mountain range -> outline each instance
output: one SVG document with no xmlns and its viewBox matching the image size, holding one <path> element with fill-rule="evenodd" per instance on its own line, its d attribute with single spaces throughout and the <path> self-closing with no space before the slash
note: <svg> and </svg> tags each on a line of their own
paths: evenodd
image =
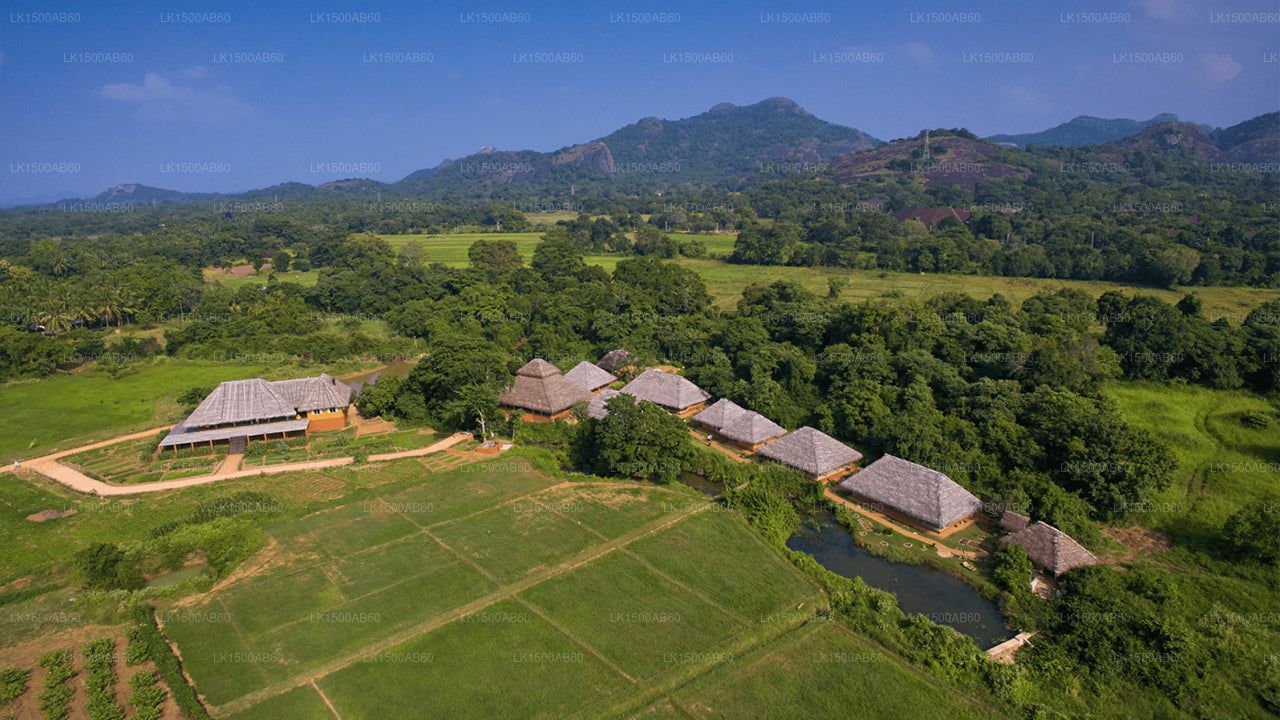
<svg viewBox="0 0 1280 720">
<path fill-rule="evenodd" d="M 393 198 L 426 197 L 442 201 L 469 199 L 515 199 L 604 192 L 634 194 L 660 192 L 670 187 L 738 189 L 788 175 L 830 170 L 838 181 L 847 183 L 870 175 L 914 171 L 929 185 L 957 184 L 970 189 L 980 180 L 1019 173 L 1014 167 L 991 161 L 1003 144 L 1083 145 L 1112 143 L 1103 149 L 1123 153 L 1140 145 L 1163 152 L 1219 162 L 1273 162 L 1280 159 L 1280 113 L 1268 113 L 1225 129 L 1208 129 L 1163 113 L 1146 121 L 1106 120 L 1084 116 L 1040 133 L 992 136 L 983 140 L 950 134 L 930 139 L 933 157 L 926 170 L 909 166 L 922 155 L 923 137 L 884 143 L 862 131 L 818 119 L 789 99 L 777 97 L 746 106 L 721 103 L 700 114 L 677 121 L 648 117 L 603 137 L 550 152 L 498 150 L 489 146 L 460 159 L 447 159 L 435 167 L 417 171 L 394 183 L 352 178 L 314 186 L 291 182 L 235 194 L 180 192 L 133 183 L 115 186 L 92 198 L 89 202 L 152 205 L 218 200 L 244 202 L 341 197 Z M 981 163 L 980 172 L 970 172 L 974 163 Z"/>
</svg>

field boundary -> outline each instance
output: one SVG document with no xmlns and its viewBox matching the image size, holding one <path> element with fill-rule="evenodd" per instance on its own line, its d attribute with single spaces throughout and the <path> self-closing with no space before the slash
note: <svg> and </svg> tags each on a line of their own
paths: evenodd
<svg viewBox="0 0 1280 720">
<path fill-rule="evenodd" d="M 557 564 L 534 572 L 461 606 L 444 611 L 421 622 L 373 642 L 294 677 L 283 680 L 212 708 L 215 715 L 224 716 L 243 711 L 263 701 L 320 679 L 352 665 L 371 655 L 388 650 L 504 600 L 510 599 L 519 593 L 541 583 L 564 574 L 639 540 L 659 532 L 705 510 L 708 506 L 702 505 L 659 517 L 612 540 L 589 547 Z"/>
</svg>

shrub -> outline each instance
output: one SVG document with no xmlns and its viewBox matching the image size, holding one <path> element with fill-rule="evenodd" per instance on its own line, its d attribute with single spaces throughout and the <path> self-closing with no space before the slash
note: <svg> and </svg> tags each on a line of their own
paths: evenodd
<svg viewBox="0 0 1280 720">
<path fill-rule="evenodd" d="M 150 605 L 140 604 L 133 608 L 135 624 L 141 632 L 149 651 L 150 659 L 156 664 L 181 712 L 190 720 L 212 720 L 191 686 L 187 682 L 179 660 L 161 634 L 155 620 L 154 610 Z"/>
<path fill-rule="evenodd" d="M 66 648 L 43 654 L 37 664 L 46 669 L 43 690 L 39 698 L 41 711 L 47 720 L 62 720 L 67 717 L 70 711 L 70 703 L 74 691 L 69 682 L 75 674 L 71 667 L 71 653 Z"/>
<path fill-rule="evenodd" d="M 1273 420 L 1270 414 L 1264 412 L 1253 410 L 1243 412 L 1241 419 L 1242 424 L 1249 428 L 1258 429 L 1266 429 L 1272 425 Z"/>
<path fill-rule="evenodd" d="M 112 640 L 104 638 L 90 641 L 84 644 L 82 649 L 85 659 L 85 668 L 88 672 L 85 683 L 88 701 L 84 709 L 91 720 L 124 720 L 124 710 L 116 702 L 114 688 L 116 681 L 115 670 L 115 644 Z"/>
<path fill-rule="evenodd" d="M 0 707 L 6 707 L 19 697 L 26 691 L 30 670 L 8 669 L 0 670 Z"/>
<path fill-rule="evenodd" d="M 157 720 L 161 717 L 160 706 L 165 696 L 164 689 L 158 686 L 159 679 L 154 671 L 146 671 L 135 674 L 128 683 L 133 690 L 127 704 L 136 708 L 131 720 Z"/>
</svg>

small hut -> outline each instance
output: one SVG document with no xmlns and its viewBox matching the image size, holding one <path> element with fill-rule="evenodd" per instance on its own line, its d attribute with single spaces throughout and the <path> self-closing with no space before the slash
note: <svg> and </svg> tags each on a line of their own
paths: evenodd
<svg viewBox="0 0 1280 720">
<path fill-rule="evenodd" d="M 1076 567 L 1098 564 L 1100 560 L 1068 535 L 1042 521 L 1037 522 L 1002 538 L 1001 542 L 1014 544 L 1022 546 L 1033 563 L 1037 566 L 1051 573 L 1056 577 Z"/>
<path fill-rule="evenodd" d="M 944 537 L 971 524 L 983 505 L 978 498 L 943 473 L 892 455 L 885 455 L 859 472 L 845 479 L 839 487 L 867 503 L 874 510 L 916 527 Z"/>
<path fill-rule="evenodd" d="M 766 444 L 787 434 L 786 430 L 764 416 L 752 411 L 745 412 L 719 429 L 719 434 L 742 449 L 754 452 Z"/>
<path fill-rule="evenodd" d="M 639 399 L 652 402 L 683 418 L 699 412 L 710 395 L 690 381 L 678 375 L 655 369 L 648 369 L 622 388 L 621 392 L 632 395 Z"/>
<path fill-rule="evenodd" d="M 582 387 L 589 392 L 594 393 L 617 380 L 616 376 L 589 362 L 582 361 L 564 374 L 564 378 Z"/>
<path fill-rule="evenodd" d="M 856 462 L 862 458 L 861 453 L 818 430 L 805 426 L 760 447 L 758 451 L 761 455 L 797 469 L 813 480 L 824 483 L 834 479 L 851 470 Z"/>
<path fill-rule="evenodd" d="M 609 352 L 600 359 L 596 364 L 600 368 L 606 372 L 613 373 L 631 364 L 632 360 L 631 354 L 626 349 L 616 349 Z"/>
<path fill-rule="evenodd" d="M 563 377 L 556 366 L 540 358 L 535 358 L 519 369 L 512 385 L 499 394 L 499 401 L 503 406 L 526 409 L 525 419 L 533 421 L 548 421 L 561 419 L 571 414 L 573 405 L 591 398 L 590 392 Z"/>
</svg>

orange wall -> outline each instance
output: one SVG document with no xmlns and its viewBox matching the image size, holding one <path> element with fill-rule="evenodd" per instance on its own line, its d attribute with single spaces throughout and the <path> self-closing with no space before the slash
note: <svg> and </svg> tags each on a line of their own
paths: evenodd
<svg viewBox="0 0 1280 720">
<path fill-rule="evenodd" d="M 334 413 L 312 413 L 308 415 L 309 422 L 308 427 L 309 432 L 340 429 L 344 428 L 347 423 L 347 417 L 346 410 L 344 410 Z"/>
</svg>

